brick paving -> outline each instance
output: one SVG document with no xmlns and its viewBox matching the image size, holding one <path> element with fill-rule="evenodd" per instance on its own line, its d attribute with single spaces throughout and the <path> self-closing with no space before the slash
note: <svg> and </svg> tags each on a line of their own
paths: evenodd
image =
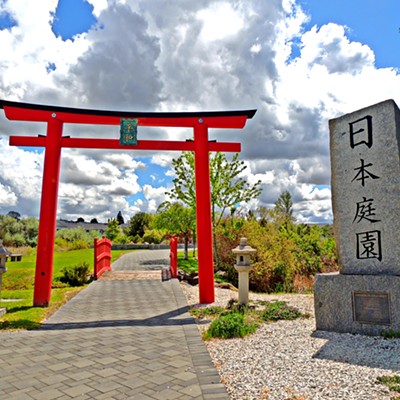
<svg viewBox="0 0 400 400">
<path fill-rule="evenodd" d="M 229 398 L 196 327 L 195 322 L 187 312 L 187 303 L 177 280 L 164 281 L 153 280 L 100 280 L 92 283 L 47 320 L 39 331 L 0 332 L 0 399 L 21 400 L 42 400 L 91 399 L 116 400 L 125 399 L 158 400 L 208 399 L 213 400 Z"/>
</svg>

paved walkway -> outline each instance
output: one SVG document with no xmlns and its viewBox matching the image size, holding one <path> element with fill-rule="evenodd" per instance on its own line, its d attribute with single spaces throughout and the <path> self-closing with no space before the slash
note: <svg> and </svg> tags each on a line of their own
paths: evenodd
<svg viewBox="0 0 400 400">
<path fill-rule="evenodd" d="M 39 331 L 0 332 L 0 399 L 20 400 L 115 399 L 165 400 L 170 399 L 229 399 L 193 320 L 188 313 L 185 299 L 178 282 L 174 280 L 163 282 L 155 280 L 100 280 L 92 283 L 52 316 Z"/>
<path fill-rule="evenodd" d="M 132 252 L 127 253 L 120 257 L 117 261 L 113 263 L 112 268 L 114 271 L 127 270 L 133 271 L 138 270 L 144 270 L 151 271 L 164 269 L 169 267 L 169 250 L 137 250 Z"/>
</svg>

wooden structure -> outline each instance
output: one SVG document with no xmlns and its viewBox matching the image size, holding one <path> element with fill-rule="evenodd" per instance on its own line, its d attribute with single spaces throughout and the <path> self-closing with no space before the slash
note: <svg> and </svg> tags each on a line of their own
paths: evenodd
<svg viewBox="0 0 400 400">
<path fill-rule="evenodd" d="M 71 108 L 24 103 L 0 100 L 0 106 L 9 120 L 42 122 L 47 124 L 47 132 L 45 136 L 10 136 L 10 146 L 32 146 L 45 148 L 43 179 L 34 293 L 34 306 L 47 306 L 50 300 L 53 265 L 53 260 L 61 153 L 62 148 L 83 148 L 129 150 L 193 151 L 195 156 L 196 206 L 200 303 L 210 303 L 214 301 L 214 278 L 210 189 L 209 152 L 239 152 L 241 148 L 240 143 L 221 143 L 208 141 L 208 128 L 242 129 L 245 125 L 248 118 L 252 118 L 257 110 L 198 112 L 126 112 Z M 137 119 L 137 126 L 193 128 L 194 137 L 192 141 L 138 140 L 136 145 L 123 145 L 116 139 L 82 138 L 62 137 L 64 124 L 120 125 L 122 119 Z"/>
<path fill-rule="evenodd" d="M 178 249 L 178 238 L 173 236 L 170 240 L 170 273 L 172 278 L 177 278 L 178 270 L 178 253 L 177 255 Z"/>
<path fill-rule="evenodd" d="M 94 238 L 94 278 L 97 279 L 106 271 L 112 270 L 111 265 L 111 250 L 112 242 L 104 236 L 100 239 Z"/>
</svg>

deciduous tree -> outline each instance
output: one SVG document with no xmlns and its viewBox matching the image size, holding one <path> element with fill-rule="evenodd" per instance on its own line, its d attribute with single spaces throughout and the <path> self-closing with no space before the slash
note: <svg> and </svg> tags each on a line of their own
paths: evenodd
<svg viewBox="0 0 400 400">
<path fill-rule="evenodd" d="M 258 197 L 261 193 L 260 180 L 253 184 L 248 183 L 241 174 L 247 167 L 244 162 L 239 160 L 239 154 L 237 153 L 233 156 L 232 160 L 228 160 L 224 153 L 217 152 L 210 155 L 210 175 L 212 224 L 214 228 L 219 225 L 226 211 L 236 207 L 240 202 L 246 202 Z M 172 164 L 176 177 L 173 181 L 174 186 L 168 194 L 171 198 L 181 201 L 194 210 L 196 205 L 195 188 L 194 152 L 185 152 L 178 158 L 173 160 Z M 214 234 L 214 247 L 215 261 L 218 262 L 218 257 Z"/>
<path fill-rule="evenodd" d="M 174 236 L 182 236 L 184 240 L 184 259 L 188 260 L 188 247 L 190 239 L 195 229 L 195 211 L 191 208 L 185 207 L 180 203 L 176 202 L 172 203 L 168 202 L 163 202 L 158 209 L 158 214 L 155 220 L 155 226 L 160 229 L 165 229 L 170 234 Z"/>
<path fill-rule="evenodd" d="M 151 215 L 144 212 L 140 212 L 136 214 L 130 219 L 129 224 L 128 231 L 129 235 L 133 237 L 138 236 L 142 238 L 146 229 L 150 226 L 152 220 L 152 216 Z"/>
</svg>

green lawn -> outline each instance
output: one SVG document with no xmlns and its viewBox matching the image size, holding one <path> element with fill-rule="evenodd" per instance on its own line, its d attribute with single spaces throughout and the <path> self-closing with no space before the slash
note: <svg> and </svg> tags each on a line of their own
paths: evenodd
<svg viewBox="0 0 400 400">
<path fill-rule="evenodd" d="M 73 266 L 83 262 L 87 262 L 93 271 L 94 259 L 93 249 L 58 252 L 54 253 L 53 287 L 52 292 L 50 306 L 47 308 L 33 307 L 33 292 L 36 255 L 24 255 L 21 262 L 7 262 L 7 272 L 3 274 L 3 283 L 1 292 L 0 307 L 7 307 L 7 313 L 0 318 L 0 330 L 9 329 L 33 329 L 39 327 L 40 323 L 83 288 L 62 287 L 56 278 L 62 275 L 61 270 L 66 267 Z M 112 251 L 112 263 L 123 254 L 130 251 L 122 250 Z"/>
<path fill-rule="evenodd" d="M 178 251 L 178 268 L 188 274 L 193 272 L 197 272 L 198 270 L 198 261 L 193 256 L 193 251 L 189 251 L 188 258 L 188 260 L 184 260 L 184 252 L 185 251 L 182 250 Z"/>
<path fill-rule="evenodd" d="M 182 250 L 178 251 L 178 269 L 183 271 L 188 274 L 193 273 L 198 273 L 198 259 L 193 257 L 193 252 L 194 251 L 190 250 L 188 256 L 188 260 L 184 260 L 184 252 L 185 251 Z M 214 274 L 214 278 L 215 282 L 229 282 L 227 278 L 222 277 L 218 274 Z M 196 257 L 197 255 L 197 250 L 196 252 Z"/>
</svg>

